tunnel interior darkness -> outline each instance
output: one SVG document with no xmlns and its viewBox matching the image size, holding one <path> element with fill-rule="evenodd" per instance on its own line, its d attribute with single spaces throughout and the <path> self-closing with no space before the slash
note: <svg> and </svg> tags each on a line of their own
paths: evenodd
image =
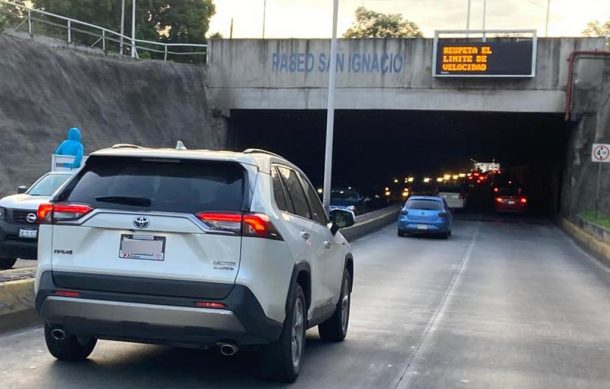
<svg viewBox="0 0 610 389">
<path fill-rule="evenodd" d="M 376 192 L 394 178 L 410 175 L 436 177 L 445 173 L 470 171 L 472 160 L 500 162 L 507 174 L 515 177 L 526 189 L 531 199 L 531 207 L 538 213 L 552 214 L 556 209 L 568 131 L 561 114 L 441 111 L 377 111 L 338 110 L 335 114 L 335 128 L 333 170 L 333 186 L 353 186 L 366 193 Z M 302 168 L 316 186 L 321 186 L 323 179 L 326 115 L 325 110 L 233 110 L 230 120 L 231 148 L 237 150 L 253 147 L 266 149 L 280 154 Z"/>
</svg>

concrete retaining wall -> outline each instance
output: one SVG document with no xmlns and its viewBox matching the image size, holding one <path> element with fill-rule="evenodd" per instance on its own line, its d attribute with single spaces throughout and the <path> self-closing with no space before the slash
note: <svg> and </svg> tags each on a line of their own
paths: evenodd
<svg viewBox="0 0 610 389">
<path fill-rule="evenodd" d="M 350 242 L 355 240 L 365 235 L 369 234 L 386 226 L 391 223 L 396 222 L 400 209 L 399 205 L 386 208 L 362 215 L 356 218 L 356 223 L 354 226 L 347 228 L 341 230 L 342 235 Z"/>
<path fill-rule="evenodd" d="M 156 61 L 141 61 L 100 56 L 91 53 L 55 47 L 31 40 L 0 34 L 0 167 L 0 196 L 15 193 L 18 185 L 27 185 L 50 169 L 52 152 L 66 135 L 66 128 L 81 127 L 86 153 L 118 143 L 133 143 L 156 147 L 173 147 L 179 138 L 190 148 L 224 148 L 226 131 L 209 112 L 204 81 L 205 73 L 202 66 Z"/>
<path fill-rule="evenodd" d="M 574 110 L 572 120 L 575 121 L 572 126 L 566 152 L 561 201 L 561 215 L 578 224 L 577 215 L 583 211 L 592 211 L 595 206 L 599 163 L 591 162 L 592 143 L 610 143 L 610 58 L 604 59 L 588 59 L 584 58 L 579 61 L 584 64 L 599 65 L 599 69 L 603 70 L 602 75 L 596 75 L 593 82 L 588 83 L 575 81 L 576 89 L 574 99 Z M 610 163 L 605 163 L 601 165 L 599 211 L 600 215 L 610 217 Z"/>
</svg>

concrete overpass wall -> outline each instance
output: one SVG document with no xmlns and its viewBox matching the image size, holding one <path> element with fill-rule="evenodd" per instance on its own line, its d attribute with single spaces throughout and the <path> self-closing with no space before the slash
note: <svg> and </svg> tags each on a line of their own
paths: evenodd
<svg viewBox="0 0 610 389">
<path fill-rule="evenodd" d="M 544 112 L 563 112 L 564 89 L 567 78 L 568 55 L 575 50 L 603 50 L 604 38 L 553 38 L 538 40 L 536 78 L 496 79 L 434 78 L 432 73 L 433 39 L 364 39 L 340 40 L 338 46 L 339 57 L 336 102 L 337 109 L 459 110 L 470 111 Z M 330 44 L 329 40 L 300 40 L 212 40 L 208 79 L 211 103 L 228 115 L 231 109 L 322 109 L 326 108 Z"/>
</svg>

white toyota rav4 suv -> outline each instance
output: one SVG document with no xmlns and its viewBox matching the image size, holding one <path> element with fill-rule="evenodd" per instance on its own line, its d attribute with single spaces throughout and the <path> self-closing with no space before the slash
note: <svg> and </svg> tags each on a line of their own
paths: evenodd
<svg viewBox="0 0 610 389">
<path fill-rule="evenodd" d="M 350 245 L 337 229 L 354 224 L 353 213 L 337 209 L 328 218 L 310 182 L 298 168 L 280 156 L 261 150 L 247 150 L 241 153 L 198 150 L 152 149 L 129 145 L 118 145 L 93 153 L 80 171 L 61 188 L 48 203 L 40 206 L 37 214 L 40 223 L 36 283 L 36 308 L 44 320 L 46 343 L 51 354 L 61 360 L 84 360 L 91 353 L 98 339 L 104 339 L 207 348 L 218 345 L 224 355 L 233 355 L 241 346 L 260 346 L 261 371 L 267 378 L 294 382 L 301 368 L 306 329 L 317 325 L 322 340 L 342 341 L 347 333 L 354 266 Z"/>
</svg>

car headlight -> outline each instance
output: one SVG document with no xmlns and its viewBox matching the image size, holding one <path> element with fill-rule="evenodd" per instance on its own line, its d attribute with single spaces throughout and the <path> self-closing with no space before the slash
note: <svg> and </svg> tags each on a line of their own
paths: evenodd
<svg viewBox="0 0 610 389">
<path fill-rule="evenodd" d="M 0 208 L 0 220 L 5 220 L 6 210 L 5 208 L 1 207 Z"/>
</svg>

